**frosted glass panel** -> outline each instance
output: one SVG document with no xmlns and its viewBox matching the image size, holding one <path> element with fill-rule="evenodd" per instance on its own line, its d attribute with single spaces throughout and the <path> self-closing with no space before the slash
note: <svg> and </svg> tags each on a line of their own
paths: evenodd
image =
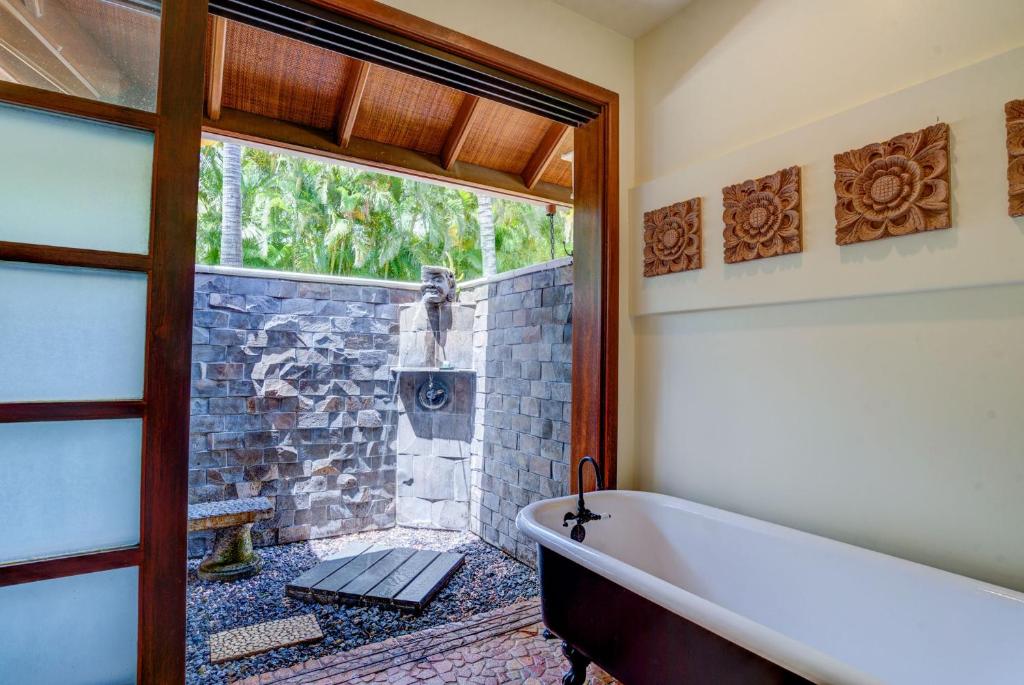
<svg viewBox="0 0 1024 685">
<path fill-rule="evenodd" d="M 0 105 L 0 145 L 4 159 L 18 162 L 0 164 L 0 240 L 18 242 L 137 253 L 147 253 L 150 217 L 153 133 L 145 132 Z"/>
<path fill-rule="evenodd" d="M 146 314 L 146 278 L 145 274 L 0 262 L 0 402 L 62 400 L 138 399 L 142 397 Z"/>
<path fill-rule="evenodd" d="M 134 545 L 139 541 L 140 478 L 141 471 L 141 419 L 0 424 L 0 517 L 5 532 L 0 537 L 0 563 Z"/>
<path fill-rule="evenodd" d="M 0 27 L 4 28 L 0 48 L 0 79 L 34 87 L 151 111 L 155 105 L 158 70 L 161 3 L 155 0 L 5 0 L 0 5 Z"/>
<path fill-rule="evenodd" d="M 135 567 L 5 587 L 0 588 L 0 682 L 39 685 L 122 685 L 136 682 L 137 608 L 138 571 Z"/>
</svg>

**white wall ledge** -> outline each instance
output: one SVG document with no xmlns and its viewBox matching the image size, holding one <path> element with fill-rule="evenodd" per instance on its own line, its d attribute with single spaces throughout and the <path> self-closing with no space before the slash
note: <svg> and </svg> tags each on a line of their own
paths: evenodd
<svg viewBox="0 0 1024 685">
<path fill-rule="evenodd" d="M 238 267 L 202 265 L 197 264 L 195 268 L 196 273 L 214 274 L 238 277 L 284 280 L 323 283 L 341 285 L 350 285 L 411 290 L 419 290 L 420 283 L 356 277 L 338 276 L 281 271 L 243 267 Z"/>
<path fill-rule="evenodd" d="M 330 284 L 388 288 L 418 291 L 421 283 L 380 279 L 303 273 L 241 267 L 196 264 L 195 269 L 196 273 L 213 274 L 240 277 L 326 283 Z M 457 284 L 459 289 L 469 289 L 492 283 L 547 270 L 571 265 L 573 261 L 572 257 L 564 257 L 485 277 L 464 281 Z"/>
<path fill-rule="evenodd" d="M 461 289 L 474 288 L 479 286 L 502 281 L 517 277 L 531 274 L 542 271 L 559 268 L 573 264 L 573 257 L 563 257 L 504 272 L 488 277 L 483 277 L 462 282 L 457 285 Z"/>
</svg>

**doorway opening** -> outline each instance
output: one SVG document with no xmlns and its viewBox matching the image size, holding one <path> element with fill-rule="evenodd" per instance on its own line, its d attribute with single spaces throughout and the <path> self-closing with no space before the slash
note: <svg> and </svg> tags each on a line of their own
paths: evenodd
<svg viewBox="0 0 1024 685">
<path fill-rule="evenodd" d="M 193 329 L 189 488 L 188 683 L 218 683 L 257 675 L 455 622 L 477 621 L 480 614 L 507 609 L 506 620 L 489 619 L 495 630 L 536 614 L 535 551 L 515 529 L 515 515 L 530 502 L 567 494 L 571 403 L 572 209 L 399 176 L 271 149 L 210 140 L 202 149 Z M 323 638 L 229 659 L 215 647 L 222 634 L 241 636 L 300 618 L 316 624 Z M 390 551 L 367 570 L 380 575 L 371 585 L 354 576 L 343 589 L 335 576 L 299 581 L 337 559 Z M 430 597 L 405 598 L 437 554 L 458 565 Z M 253 547 L 223 541 L 239 521 L 223 519 L 223 512 L 255 503 L 262 509 L 242 524 Z M 441 303 L 430 303 L 432 281 L 423 272 L 453 276 Z M 364 595 L 353 605 L 350 586 L 359 585 Z"/>
<path fill-rule="evenodd" d="M 38 149 L 89 153 L 42 160 L 50 179 L 70 180 L 69 194 L 102 181 L 91 199 L 127 196 L 119 176 L 98 163 L 116 149 L 141 166 L 128 183 L 137 210 L 131 216 L 90 214 L 101 230 L 90 230 L 84 213 L 43 232 L 34 222 L 0 227 L 0 255 L 5 277 L 28 293 L 94 278 L 96 288 L 64 286 L 69 298 L 120 292 L 69 309 L 88 336 L 74 336 L 80 352 L 61 357 L 68 379 L 89 364 L 126 382 L 66 391 L 30 383 L 0 399 L 0 425 L 29 437 L 78 444 L 72 429 L 103 427 L 109 421 L 127 428 L 118 448 L 138 477 L 105 479 L 105 486 L 127 482 L 135 488 L 109 500 L 101 489 L 81 491 L 84 506 L 124 506 L 115 526 L 107 526 L 98 542 L 73 534 L 85 516 L 67 516 L 52 524 L 76 544 L 43 551 L 19 549 L 0 562 L 0 590 L 50 633 L 67 634 L 63 660 L 48 665 L 59 680 L 91 677 L 74 669 L 84 663 L 103 671 L 93 679 L 165 683 L 185 680 L 186 531 L 216 530 L 213 546 L 245 553 L 253 526 L 276 515 L 260 502 L 188 510 L 190 381 L 244 382 L 245 362 L 207 360 L 193 367 L 189 342 L 197 304 L 217 331 L 257 314 L 249 309 L 231 312 L 228 297 L 217 308 L 195 296 L 195 227 L 200 133 L 472 188 L 501 196 L 574 206 L 572 319 L 577 341 L 571 352 L 570 463 L 589 453 L 599 456 L 609 486 L 614 486 L 616 392 L 617 99 L 615 94 L 376 3 L 210 1 L 209 5 L 188 0 L 49 0 L 6 4 L 4 28 L 20 35 L 2 55 L 0 90 L 9 140 L 32 140 L 11 128 L 20 120 L 46 141 Z M 422 113 L 426 124 L 407 127 L 395 120 L 394 136 L 409 136 L 408 143 L 382 142 L 359 128 L 360 103 L 372 102 L 372 73 L 379 68 L 444 86 L 457 94 L 440 149 L 418 137 L 439 114 L 433 105 Z M 260 81 L 258 73 L 230 70 L 230 21 L 326 51 L 275 82 Z M 476 117 L 494 101 L 513 112 L 494 129 L 507 133 L 522 112 L 545 120 L 532 149 L 507 168 L 486 166 L 496 143 L 475 144 Z M 414 392 L 420 411 L 439 411 L 459 397 L 459 384 L 437 376 Z M 247 427 L 229 430 L 214 421 L 205 453 L 237 448 L 268 449 Z M 12 325 L 2 329 L 20 355 L 54 347 L 37 345 L 33 317 L 10 308 Z M 110 582 L 91 598 L 119 608 L 116 615 L 65 602 L 51 588 L 79 590 L 93 583 Z M 430 524 L 454 517 L 447 499 L 411 493 L 412 513 L 430 508 Z M 536 272 L 512 277 L 510 286 L 487 282 L 487 302 L 532 289 Z M 555 177 L 568 127 L 574 127 L 571 184 L 561 186 Z M 46 660 L 33 657 L 44 641 L 17 627 L 26 673 Z M 360 63 L 349 80 L 344 66 L 302 81 L 320 60 L 340 56 Z M 246 466 L 225 467 L 214 479 L 266 483 Z M 371 409 L 356 408 L 352 434 L 380 429 Z M 301 99 L 344 75 L 347 81 L 326 101 Z M 11 181 L 12 198 L 35 190 L 23 173 Z M 102 340 L 122 329 L 103 325 L 111 317 L 131 331 L 111 347 Z M 358 366 L 373 366 L 372 350 L 349 347 Z M 116 352 L 132 341 L 132 353 L 106 363 L 99 351 Z M 230 106 L 232 77 L 246 84 L 241 100 Z M 211 465 L 195 468 L 196 485 L 209 485 Z M 318 464 L 323 479 L 346 475 L 333 464 Z M 329 123 L 289 119 L 294 110 L 329 119 Z M 524 134 L 500 155 L 523 155 Z M 143 32 L 108 29 L 146 25 L 146 45 L 134 45 Z M 257 58 L 273 67 L 282 53 L 271 49 Z M 492 537 L 512 551 L 491 514 Z M 31 515 L 34 510 L 19 499 L 11 515 Z M 517 323 L 522 307 L 494 313 Z M 242 274 L 203 273 L 208 278 L 253 279 Z M 262 330 L 268 341 L 296 331 L 282 330 Z M 496 511 L 506 522 L 514 512 L 499 501 Z M 51 144 L 57 134 L 85 148 Z M 13 372 L 48 366 L 26 363 L 11 366 Z M 427 316 L 435 346 L 442 333 Z M 444 328 L 448 345 L 463 331 Z M 123 210 L 93 201 L 91 210 Z M 488 443 L 511 451 L 501 435 Z M 131 226 L 128 238 L 107 228 Z M 206 400 L 230 398 L 217 389 Z M 15 298 L 27 313 L 31 298 Z M 219 566 L 210 573 L 239 571 Z M 495 352 L 510 354 L 504 341 Z"/>
</svg>

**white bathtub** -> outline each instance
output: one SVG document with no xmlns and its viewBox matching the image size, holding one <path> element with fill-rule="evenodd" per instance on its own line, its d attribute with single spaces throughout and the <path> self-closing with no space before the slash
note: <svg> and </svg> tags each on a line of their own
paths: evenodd
<svg viewBox="0 0 1024 685">
<path fill-rule="evenodd" d="M 1024 594 L 835 541 L 673 497 L 643 492 L 607 491 L 586 494 L 587 507 L 596 513 L 610 513 L 612 518 L 588 523 L 583 545 L 572 541 L 562 523 L 563 513 L 575 510 L 575 496 L 538 502 L 523 509 L 516 522 L 520 530 L 542 546 L 753 653 L 813 682 L 834 685 L 898 684 L 917 685 L 1024 685 Z"/>
</svg>

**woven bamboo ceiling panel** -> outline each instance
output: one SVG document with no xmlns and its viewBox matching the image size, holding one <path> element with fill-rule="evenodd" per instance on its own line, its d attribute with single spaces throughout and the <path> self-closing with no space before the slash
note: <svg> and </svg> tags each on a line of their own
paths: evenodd
<svg viewBox="0 0 1024 685">
<path fill-rule="evenodd" d="M 354 136 L 433 154 L 440 153 L 464 95 L 456 90 L 375 65 L 370 71 L 354 130 Z"/>
<path fill-rule="evenodd" d="M 474 125 L 470 130 L 460 159 L 467 162 L 516 174 L 523 169 L 539 144 L 551 122 L 539 116 L 491 101 L 481 101 Z"/>
<path fill-rule="evenodd" d="M 208 87 L 207 117 L 229 119 L 237 112 L 314 129 L 337 143 L 337 157 L 359 157 L 365 151 L 385 157 L 393 157 L 392 147 L 412 151 L 426 158 L 409 167 L 414 173 L 435 164 L 445 179 L 457 181 L 465 174 L 468 184 L 538 198 L 568 198 L 567 189 L 572 187 L 572 167 L 560 157 L 573 149 L 571 133 L 558 140 L 557 151 L 552 148 L 551 120 L 482 98 L 473 109 L 472 98 L 454 89 L 373 64 L 366 71 L 359 62 L 336 53 L 232 21 L 211 18 L 205 47 L 209 79 L 221 78 L 219 109 L 210 107 L 209 94 L 217 91 Z M 219 77 L 214 46 L 219 36 L 224 48 Z M 208 129 L 222 130 L 208 121 Z"/>
<path fill-rule="evenodd" d="M 344 83 L 354 69 L 354 61 L 331 51 L 312 49 L 298 41 L 233 22 L 228 22 L 226 55 L 223 82 L 223 106 L 317 128 L 330 129 L 337 125 L 340 95 Z"/>
</svg>

